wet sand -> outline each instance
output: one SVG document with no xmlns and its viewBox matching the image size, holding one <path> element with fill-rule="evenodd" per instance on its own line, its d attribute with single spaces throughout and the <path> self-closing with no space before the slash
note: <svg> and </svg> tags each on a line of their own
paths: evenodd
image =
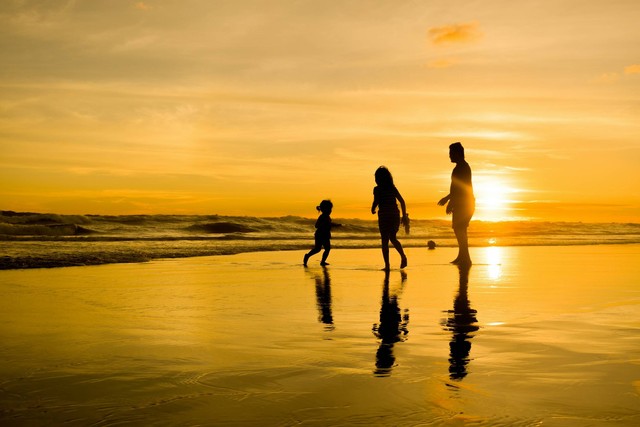
<svg viewBox="0 0 640 427">
<path fill-rule="evenodd" d="M 337 426 L 341 425 L 640 426 L 640 245 L 605 245 L 599 246 L 471 248 L 475 265 L 467 272 L 447 263 L 455 257 L 455 248 L 408 249 L 409 268 L 383 273 L 379 250 L 333 250 L 326 270 L 319 266 L 320 255 L 313 257 L 306 269 L 300 265 L 304 251 L 251 253 L 229 256 L 154 261 L 147 263 L 27 270 L 0 271 L 0 425 L 271 425 Z"/>
</svg>

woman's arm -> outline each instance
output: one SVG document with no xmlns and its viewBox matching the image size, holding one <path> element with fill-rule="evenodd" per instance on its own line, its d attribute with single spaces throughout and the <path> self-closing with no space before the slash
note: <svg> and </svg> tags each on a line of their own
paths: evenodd
<svg viewBox="0 0 640 427">
<path fill-rule="evenodd" d="M 449 193 L 448 195 L 441 199 L 438 203 L 438 205 L 443 206 L 450 200 L 451 196 Z"/>
</svg>

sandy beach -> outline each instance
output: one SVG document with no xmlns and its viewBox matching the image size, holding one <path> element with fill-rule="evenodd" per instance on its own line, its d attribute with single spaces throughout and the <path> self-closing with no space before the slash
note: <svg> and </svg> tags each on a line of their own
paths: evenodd
<svg viewBox="0 0 640 427">
<path fill-rule="evenodd" d="M 329 257 L 330 267 L 322 269 L 316 255 L 305 270 L 301 264 L 304 251 L 269 252 L 154 261 L 150 263 L 0 271 L 0 370 L 0 425 L 174 425 L 337 426 L 341 425 L 446 426 L 640 426 L 640 245 L 603 245 L 599 246 L 514 247 L 471 248 L 474 266 L 463 272 L 447 262 L 455 256 L 456 248 L 408 249 L 409 268 L 383 273 L 379 249 L 335 250 Z"/>
</svg>

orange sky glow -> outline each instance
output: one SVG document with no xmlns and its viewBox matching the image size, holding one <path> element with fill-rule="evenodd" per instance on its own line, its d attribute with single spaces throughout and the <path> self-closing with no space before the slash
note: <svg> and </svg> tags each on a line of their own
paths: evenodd
<svg viewBox="0 0 640 427">
<path fill-rule="evenodd" d="M 208 214 L 274 216 L 289 215 L 316 216 L 315 206 L 324 198 L 332 198 L 335 218 L 370 218 L 374 169 L 385 164 L 390 170 L 413 218 L 445 218 L 444 209 L 435 203 L 448 192 L 451 169 L 447 145 L 461 140 L 473 171 L 478 220 L 519 219 L 640 223 L 640 16 L 640 4 L 636 0 L 511 2 L 507 1 L 282 1 L 214 1 L 108 0 L 43 2 L 10 0 L 0 3 L 0 210 L 88 214 Z"/>
</svg>

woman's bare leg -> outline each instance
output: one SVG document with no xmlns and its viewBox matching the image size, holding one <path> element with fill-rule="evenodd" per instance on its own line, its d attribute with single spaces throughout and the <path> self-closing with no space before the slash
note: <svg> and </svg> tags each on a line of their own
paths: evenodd
<svg viewBox="0 0 640 427">
<path fill-rule="evenodd" d="M 468 243 L 467 226 L 461 227 L 463 226 L 454 228 L 454 232 L 456 236 L 458 243 L 459 250 L 457 258 L 451 263 L 457 264 L 468 265 L 472 264 L 468 247 Z"/>
</svg>

